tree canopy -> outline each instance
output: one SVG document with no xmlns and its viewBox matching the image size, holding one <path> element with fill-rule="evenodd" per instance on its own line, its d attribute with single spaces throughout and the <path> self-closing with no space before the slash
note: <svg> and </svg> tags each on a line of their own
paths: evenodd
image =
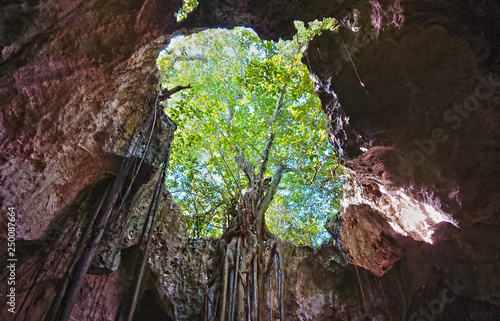
<svg viewBox="0 0 500 321">
<path fill-rule="evenodd" d="M 236 214 L 239 204 L 256 168 L 263 169 L 262 177 L 272 177 L 278 169 L 283 170 L 276 193 L 267 211 L 265 220 L 270 231 L 282 238 L 298 244 L 318 245 L 327 236 L 323 226 L 327 218 L 336 214 L 341 193 L 341 182 L 337 170 L 338 164 L 333 151 L 326 138 L 325 120 L 306 68 L 300 61 L 304 44 L 323 27 L 334 28 L 332 19 L 306 27 L 296 22 L 299 31 L 295 41 L 262 41 L 251 29 L 243 28 L 206 30 L 192 35 L 174 38 L 167 49 L 160 54 L 157 63 L 163 74 L 161 82 L 164 91 L 180 85 L 193 87 L 181 91 L 169 98 L 166 112 L 178 125 L 170 163 L 169 188 L 177 202 L 184 208 L 186 226 L 193 237 L 218 237 Z M 244 171 L 245 166 L 255 167 Z M 268 158 L 263 166 L 263 156 Z"/>
</svg>

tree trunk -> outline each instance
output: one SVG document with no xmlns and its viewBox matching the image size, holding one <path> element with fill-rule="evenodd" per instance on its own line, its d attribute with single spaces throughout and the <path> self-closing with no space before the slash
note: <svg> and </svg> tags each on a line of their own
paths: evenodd
<svg viewBox="0 0 500 321">
<path fill-rule="evenodd" d="M 271 316 L 282 321 L 283 289 L 282 257 L 276 237 L 269 233 L 265 224 L 264 215 L 276 191 L 277 186 L 286 167 L 279 167 L 269 187 L 265 182 L 254 182 L 253 187 L 248 189 L 240 203 L 237 219 L 233 220 L 231 225 L 224 233 L 219 242 L 217 253 L 218 257 L 212 273 L 212 277 L 208 284 L 205 312 L 205 320 L 230 321 L 234 320 L 253 321 L 260 319 L 272 320 Z"/>
<path fill-rule="evenodd" d="M 254 165 L 246 160 L 243 152 L 238 150 L 235 160 L 240 170 L 245 173 L 249 183 L 247 190 L 238 204 L 237 218 L 233 220 L 219 241 L 217 253 L 218 257 L 212 273 L 212 277 L 208 284 L 205 312 L 205 321 L 250 321 L 279 319 L 283 321 L 283 280 L 282 257 L 276 237 L 269 232 L 265 223 L 265 214 L 276 192 L 283 174 L 291 170 L 283 165 L 278 165 L 272 177 L 265 178 L 265 173 L 268 165 L 269 157 L 275 137 L 272 127 L 283 104 L 283 100 L 286 89 L 284 84 L 271 119 L 267 121 L 269 125 L 269 132 L 256 174 Z"/>
</svg>

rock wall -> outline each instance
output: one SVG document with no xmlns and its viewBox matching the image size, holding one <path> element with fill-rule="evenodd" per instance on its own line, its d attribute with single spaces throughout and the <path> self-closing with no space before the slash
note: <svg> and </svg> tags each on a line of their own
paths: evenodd
<svg viewBox="0 0 500 321">
<path fill-rule="evenodd" d="M 72 2 L 59 3 L 48 1 L 37 3 L 21 2 L 3 6 L 1 89 L 1 144 L 2 152 L 1 167 L 2 187 L 0 197 L 6 205 L 15 207 L 19 213 L 19 237 L 26 240 L 39 238 L 50 222 L 62 208 L 70 203 L 78 191 L 92 182 L 103 172 L 116 172 L 115 155 L 122 156 L 126 154 L 124 146 L 148 94 L 156 89 L 155 60 L 163 38 L 154 43 L 150 41 L 161 35 L 162 29 L 175 22 L 174 17 L 166 13 L 174 12 L 177 7 L 175 2 L 108 1 Z"/>
<path fill-rule="evenodd" d="M 0 142 L 1 146 L 0 169 L 1 184 L 0 197 L 3 212 L 14 206 L 17 218 L 16 320 L 42 320 L 48 312 L 55 293 L 59 291 L 66 269 L 72 258 L 85 225 L 97 203 L 106 186 L 110 185 L 124 160 L 134 158 L 141 159 L 145 150 L 130 151 L 135 125 L 140 122 L 142 110 L 150 108 L 157 85 L 155 62 L 159 50 L 163 48 L 168 39 L 160 36 L 173 33 L 175 21 L 173 14 L 181 4 L 175 1 L 18 1 L 0 4 L 0 21 L 2 58 L 0 72 Z M 77 320 L 89 319 L 108 320 L 115 317 L 122 296 L 123 282 L 116 265 L 120 262 L 121 241 L 118 248 L 110 244 L 109 235 L 124 233 L 119 229 L 106 234 L 91 272 L 100 273 L 107 271 L 105 275 L 87 275 L 71 318 Z M 131 194 L 137 191 L 141 183 L 147 182 L 161 161 L 174 133 L 163 121 L 157 121 L 156 126 L 157 131 Z M 2 215 L 2 262 L 6 262 L 7 249 L 4 235 L 7 230 L 6 216 Z M 1 318 L 6 321 L 14 318 L 3 302 L 1 306 Z M 7 282 L 2 282 L 0 287 L 2 294 L 7 292 Z M 6 280 L 8 271 L 2 267 L 2 280 Z"/>
<path fill-rule="evenodd" d="M 371 3 L 371 8 L 364 12 L 360 9 L 358 19 L 336 33 L 325 34 L 313 40 L 304 59 L 315 79 L 325 112 L 331 120 L 330 138 L 351 175 L 346 182 L 341 221 L 344 227 L 341 232 L 342 246 L 354 264 L 367 268 L 379 276 L 397 274 L 401 277 L 402 298 L 409 319 L 489 320 L 498 316 L 498 291 L 489 285 L 500 282 L 494 271 L 498 268 L 498 196 L 500 185 L 498 153 L 500 79 L 498 54 L 500 29 L 496 22 L 500 8 L 496 3 L 407 1 L 401 4 L 402 15 L 396 19 L 391 5 Z"/>
<path fill-rule="evenodd" d="M 160 0 L 20 1 L 0 4 L 0 96 L 0 200 L 3 211 L 14 206 L 17 214 L 17 320 L 42 320 L 58 290 L 83 229 L 97 203 L 124 161 L 145 156 L 144 167 L 126 202 L 126 219 L 109 226 L 90 272 L 85 278 L 71 320 L 113 320 L 130 298 L 129 292 L 138 236 L 157 175 L 157 169 L 173 137 L 173 129 L 167 118 L 159 119 L 149 151 L 128 148 L 139 139 L 135 130 L 143 109 L 151 106 L 157 86 L 155 58 L 172 35 L 210 27 L 250 26 L 267 39 L 292 36 L 294 19 L 308 21 L 327 16 L 335 17 L 343 24 L 338 33 L 325 33 L 311 42 L 303 61 L 309 68 L 329 122 L 329 137 L 350 174 L 342 207 L 341 245 L 350 263 L 330 243 L 315 251 L 282 244 L 286 265 L 285 305 L 287 318 L 295 320 L 445 320 L 494 320 L 499 314 L 499 180 L 498 153 L 500 78 L 498 4 L 492 1 L 378 1 L 272 0 L 227 1 L 204 0 L 185 22 L 177 24 L 173 15 L 181 2 Z M 148 262 L 146 289 L 138 307 L 139 319 L 202 320 L 204 287 L 215 245 L 211 240 L 188 241 L 178 211 L 165 191 L 160 212 L 161 225 L 156 228 Z M 6 239 L 2 236 L 0 261 L 6 262 Z M 1 305 L 1 319 L 13 319 L 6 306 Z M 6 232 L 6 217 L 2 215 L 0 229 Z M 5 294 L 7 282 L 1 281 L 0 290 Z M 2 280 L 6 280 L 8 271 L 2 268 Z"/>
</svg>

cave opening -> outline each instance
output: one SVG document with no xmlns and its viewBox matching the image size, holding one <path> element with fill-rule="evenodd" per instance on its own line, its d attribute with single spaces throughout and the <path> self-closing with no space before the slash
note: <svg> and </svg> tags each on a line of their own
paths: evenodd
<svg viewBox="0 0 500 321">
<path fill-rule="evenodd" d="M 167 186 L 176 203 L 182 207 L 189 236 L 193 238 L 218 238 L 215 261 L 208 278 L 204 312 L 208 320 L 242 318 L 253 320 L 275 314 L 280 320 L 284 315 L 283 261 L 281 239 L 295 244 L 317 247 L 331 237 L 324 227 L 328 219 L 332 226 L 336 226 L 339 202 L 342 195 L 343 171 L 327 138 L 326 120 L 306 66 L 301 60 L 309 39 L 325 30 L 335 30 L 337 26 L 335 19 L 310 22 L 307 28 L 300 20 L 295 22 L 297 33 L 293 40 L 264 41 L 250 28 L 208 29 L 191 35 L 172 38 L 169 45 L 158 57 L 157 65 L 161 72 L 160 89 L 165 111 L 177 125 L 169 166 Z"/>
<path fill-rule="evenodd" d="M 257 166 L 266 185 L 277 184 L 269 198 L 264 220 L 270 231 L 284 240 L 301 245 L 318 246 L 330 237 L 324 227 L 327 220 L 335 221 L 342 192 L 342 170 L 328 141 L 325 126 L 326 121 L 306 67 L 300 60 L 309 36 L 335 27 L 334 19 L 310 23 L 307 29 L 302 22 L 296 21 L 298 32 L 294 40 L 264 41 L 251 29 L 237 27 L 233 29 L 210 29 L 190 35 L 174 37 L 167 48 L 160 53 L 157 63 L 162 75 L 161 86 L 170 98 L 164 102 L 165 111 L 177 124 L 178 128 L 173 145 L 167 185 L 175 200 L 184 209 L 184 219 L 191 237 L 220 237 L 237 215 L 242 200 L 254 183 Z M 271 178 L 278 170 L 282 172 L 278 180 Z"/>
</svg>

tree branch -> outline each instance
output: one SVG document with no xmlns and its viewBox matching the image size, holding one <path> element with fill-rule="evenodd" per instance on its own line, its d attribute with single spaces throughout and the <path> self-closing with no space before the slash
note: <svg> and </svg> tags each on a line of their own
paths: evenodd
<svg viewBox="0 0 500 321">
<path fill-rule="evenodd" d="M 272 127 L 273 123 L 277 120 L 278 114 L 283 104 L 284 97 L 286 90 L 286 85 L 283 85 L 282 89 L 275 108 L 272 118 L 268 121 L 270 133 L 269 133 L 264 150 L 262 155 L 261 162 L 258 169 L 257 178 L 257 182 L 261 182 L 265 174 L 266 169 L 269 158 L 269 156 L 275 136 L 272 132 Z"/>
<path fill-rule="evenodd" d="M 240 77 L 244 78 L 244 63 L 242 58 L 238 51 L 235 49 L 233 45 L 230 45 L 230 46 L 237 57 L 240 63 Z"/>
<path fill-rule="evenodd" d="M 247 177 L 249 181 L 249 187 L 252 186 L 255 181 L 255 166 L 246 160 L 243 153 L 239 150 L 237 150 L 237 154 L 234 158 L 239 168 L 244 172 Z"/>
<path fill-rule="evenodd" d="M 276 121 L 278 114 L 278 113 L 281 108 L 283 104 L 284 97 L 286 90 L 286 84 L 283 84 L 283 86 L 278 100 L 272 117 L 270 121 L 270 127 Z"/>
<path fill-rule="evenodd" d="M 208 61 L 208 59 L 203 55 L 205 54 L 195 54 L 191 55 L 174 55 L 169 67 L 167 68 L 172 68 L 175 64 L 176 62 L 181 61 L 198 61 L 203 63 L 207 63 Z"/>
<path fill-rule="evenodd" d="M 269 188 L 267 192 L 263 198 L 260 203 L 257 217 L 255 219 L 255 223 L 259 232 L 261 228 L 263 221 L 264 216 L 269 207 L 272 200 L 277 191 L 277 188 L 281 180 L 283 174 L 294 170 L 292 169 L 280 164 L 276 170 L 272 178 Z"/>
<path fill-rule="evenodd" d="M 257 101 L 254 93 L 252 91 L 251 95 L 257 108 L 261 114 L 264 119 L 264 120 L 270 127 L 272 124 L 272 123 L 270 119 L 268 118 L 267 117 L 261 108 L 259 103 Z"/>
<path fill-rule="evenodd" d="M 266 142 L 266 144 L 262 155 L 261 162 L 258 168 L 257 181 L 257 182 L 261 182 L 264 176 L 269 158 L 269 156 L 271 149 L 275 136 L 273 133 L 270 133 Z"/>
<path fill-rule="evenodd" d="M 162 90 L 162 94 L 158 96 L 158 101 L 161 102 L 169 98 L 170 98 L 171 95 L 182 90 L 192 88 L 191 85 L 185 86 L 181 86 L 179 85 L 163 93 L 163 91 Z"/>
<path fill-rule="evenodd" d="M 220 149 L 218 149 L 222 159 L 224 163 L 225 164 L 228 171 L 232 177 L 236 184 L 238 188 L 238 192 L 243 200 L 244 203 L 245 201 L 245 207 L 246 205 L 245 198 L 244 200 L 242 193 L 241 195 L 241 190 L 242 190 L 239 184 L 239 182 L 233 174 L 230 168 L 228 163 L 227 163 L 223 154 Z"/>
</svg>

